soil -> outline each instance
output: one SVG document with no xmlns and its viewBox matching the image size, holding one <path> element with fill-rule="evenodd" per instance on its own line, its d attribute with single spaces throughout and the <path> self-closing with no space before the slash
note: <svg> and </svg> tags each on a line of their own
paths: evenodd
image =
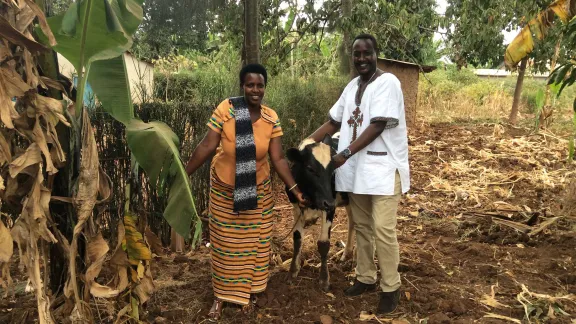
<svg viewBox="0 0 576 324">
<path fill-rule="evenodd" d="M 410 137 L 411 146 L 412 190 L 402 201 L 398 214 L 398 235 L 401 251 L 400 271 L 402 280 L 400 305 L 394 314 L 378 321 L 396 323 L 505 323 L 505 320 L 485 316 L 503 316 L 528 324 L 527 315 L 533 323 L 574 323 L 576 316 L 576 219 L 570 210 L 563 209 L 574 197 L 564 197 L 565 188 L 574 181 L 575 166 L 566 164 L 566 144 L 550 138 L 529 134 L 523 129 L 504 128 L 504 134 L 495 134 L 493 125 L 459 125 L 435 124 L 413 131 Z M 320 225 L 314 226 L 303 238 L 303 258 L 305 262 L 298 277 L 292 281 L 287 270 L 292 253 L 291 237 L 282 240 L 292 228 L 292 215 L 281 186 L 277 186 L 277 222 L 274 234 L 272 271 L 267 291 L 258 297 L 256 311 L 250 315 L 245 315 L 235 306 L 226 306 L 221 323 L 361 323 L 360 312 L 374 312 L 379 298 L 376 292 L 353 298 L 344 297 L 343 292 L 354 280 L 353 261 L 340 262 L 337 255 L 346 239 L 347 219 L 344 208 L 338 210 L 332 233 L 329 269 L 331 280 L 330 293 L 322 291 L 319 285 L 319 256 L 315 247 Z M 204 246 L 187 256 L 172 254 L 155 258 L 152 269 L 157 290 L 144 307 L 143 320 L 153 323 L 203 323 L 213 300 L 208 249 Z M 22 291 L 25 284 L 13 263 L 12 272 L 19 290 L 15 300 L 0 299 L 0 323 L 31 323 L 36 315 L 34 295 Z M 92 304 L 98 322 L 113 322 L 114 318 L 99 300 Z M 500 175 L 500 181 L 483 181 L 491 172 Z M 506 225 L 510 223 L 525 225 L 521 231 Z M 489 152 L 489 158 L 479 159 L 479 151 Z M 469 168 L 457 168 L 460 162 L 472 164 Z M 552 224 L 535 233 L 547 220 Z M 542 167 L 546 170 L 548 179 L 541 175 Z"/>
</svg>

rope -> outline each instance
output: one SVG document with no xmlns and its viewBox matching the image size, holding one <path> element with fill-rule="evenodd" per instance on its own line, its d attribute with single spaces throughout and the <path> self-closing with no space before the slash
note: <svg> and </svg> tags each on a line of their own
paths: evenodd
<svg viewBox="0 0 576 324">
<path fill-rule="evenodd" d="M 303 216 L 305 208 L 300 207 L 300 214 L 297 220 L 295 220 L 294 224 L 290 231 L 281 239 L 280 238 L 279 243 L 281 243 L 292 233 L 299 221 L 302 216 Z"/>
</svg>

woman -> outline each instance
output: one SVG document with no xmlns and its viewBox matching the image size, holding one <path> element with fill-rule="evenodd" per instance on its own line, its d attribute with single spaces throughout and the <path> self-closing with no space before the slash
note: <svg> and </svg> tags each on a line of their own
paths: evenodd
<svg viewBox="0 0 576 324">
<path fill-rule="evenodd" d="M 278 117 L 275 111 L 261 104 L 267 82 L 267 71 L 262 65 L 252 64 L 244 67 L 239 74 L 240 83 L 245 96 L 226 99 L 217 107 L 208 123 L 209 131 L 195 149 L 186 167 L 187 174 L 191 175 L 214 153 L 221 143 L 221 148 L 212 161 L 211 172 L 209 214 L 209 221 L 211 248 L 212 278 L 215 299 L 208 317 L 215 322 L 220 318 L 224 301 L 242 305 L 245 311 L 250 311 L 254 305 L 250 295 L 265 291 L 269 275 L 270 241 L 273 224 L 273 201 L 268 156 L 281 179 L 295 195 L 301 203 L 305 203 L 302 194 L 292 176 L 282 150 L 281 138 L 283 134 Z"/>
</svg>

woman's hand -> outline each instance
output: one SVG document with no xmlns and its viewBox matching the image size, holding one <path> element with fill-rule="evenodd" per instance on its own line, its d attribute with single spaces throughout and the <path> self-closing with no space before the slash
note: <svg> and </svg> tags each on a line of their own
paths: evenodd
<svg viewBox="0 0 576 324">
<path fill-rule="evenodd" d="M 296 187 L 293 191 L 295 196 L 298 201 L 300 207 L 306 207 L 308 204 L 308 202 L 304 197 L 303 193 L 297 188 Z"/>
<path fill-rule="evenodd" d="M 300 190 L 295 184 L 296 182 L 293 177 L 287 162 L 284 156 L 281 143 L 281 137 L 277 137 L 270 140 L 269 153 L 273 167 L 276 171 L 284 183 L 296 197 L 301 207 L 305 207 L 308 203 L 303 194 Z"/>
</svg>

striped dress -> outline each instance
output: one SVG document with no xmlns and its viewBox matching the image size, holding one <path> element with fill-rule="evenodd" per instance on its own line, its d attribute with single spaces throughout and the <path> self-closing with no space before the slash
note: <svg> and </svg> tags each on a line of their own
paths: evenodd
<svg viewBox="0 0 576 324">
<path fill-rule="evenodd" d="M 228 302 L 244 305 L 249 304 L 250 294 L 261 292 L 266 289 L 269 275 L 270 247 L 270 240 L 273 227 L 273 201 L 270 177 L 270 168 L 267 158 L 270 139 L 283 135 L 277 115 L 272 109 L 262 106 L 261 118 L 252 124 L 256 149 L 256 162 L 258 205 L 257 209 L 235 213 L 233 209 L 234 202 L 233 198 L 235 174 L 235 131 L 234 110 L 229 101 L 225 100 L 215 110 L 208 124 L 211 129 L 221 134 L 221 146 L 212 163 L 210 186 L 209 223 L 211 248 L 212 280 L 215 297 Z"/>
</svg>

